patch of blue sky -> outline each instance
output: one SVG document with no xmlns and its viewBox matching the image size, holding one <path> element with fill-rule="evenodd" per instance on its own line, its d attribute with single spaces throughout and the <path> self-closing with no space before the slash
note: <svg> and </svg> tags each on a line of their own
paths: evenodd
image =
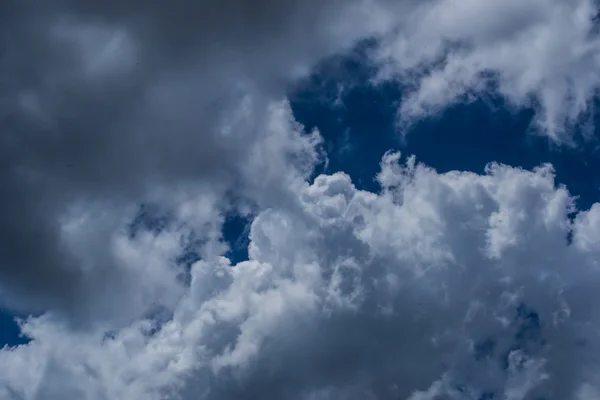
<svg viewBox="0 0 600 400">
<path fill-rule="evenodd" d="M 248 250 L 250 226 L 252 221 L 250 217 L 239 215 L 230 215 L 225 220 L 223 227 L 223 239 L 228 243 L 229 249 L 226 255 L 231 261 L 232 264 L 234 265 L 242 261 L 248 260 Z"/>
<path fill-rule="evenodd" d="M 6 310 L 0 308 L 0 348 L 7 346 L 12 347 L 28 343 L 30 339 L 22 335 L 20 328 L 16 320 L 16 316 L 12 314 Z"/>
<path fill-rule="evenodd" d="M 550 162 L 555 168 L 557 183 L 566 185 L 572 194 L 578 197 L 577 204 L 580 209 L 586 209 L 600 198 L 600 148 L 598 142 L 600 118 L 596 115 L 586 140 L 578 135 L 574 146 L 552 144 L 546 137 L 536 134 L 532 127 L 534 113 L 532 109 L 516 110 L 506 106 L 501 98 L 491 96 L 466 103 L 454 105 L 438 115 L 424 119 L 402 131 L 397 130 L 397 111 L 402 99 L 402 93 L 397 87 L 389 84 L 375 86 L 369 84 L 369 68 L 357 74 L 331 74 L 329 68 L 361 69 L 352 59 L 347 65 L 337 60 L 334 66 L 324 66 L 322 71 L 297 90 L 291 101 L 295 116 L 309 131 L 318 127 L 325 141 L 325 147 L 328 152 L 328 163 L 321 166 L 316 173 L 347 172 L 359 188 L 374 191 L 379 190 L 374 178 L 378 171 L 381 158 L 390 149 L 399 150 L 405 155 L 415 155 L 417 159 L 441 172 L 460 170 L 482 173 L 488 163 L 493 161 L 529 169 Z M 597 103 L 595 109 L 600 110 Z"/>
</svg>

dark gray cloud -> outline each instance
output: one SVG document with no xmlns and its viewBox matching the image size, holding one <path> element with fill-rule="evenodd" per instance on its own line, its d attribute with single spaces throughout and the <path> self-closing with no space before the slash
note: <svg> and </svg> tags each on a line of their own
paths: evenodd
<svg viewBox="0 0 600 400">
<path fill-rule="evenodd" d="M 119 210 L 158 189 L 198 182 L 226 185 L 234 180 L 250 145 L 260 133 L 263 107 L 255 105 L 250 123 L 227 137 L 222 131 L 237 112 L 242 96 L 255 93 L 255 103 L 283 95 L 288 80 L 319 58 L 352 42 L 352 38 L 335 37 L 337 13 L 344 9 L 337 1 L 325 6 L 315 1 L 174 1 L 53 1 L 43 2 L 4 2 L 0 14 L 0 117 L 2 133 L 0 141 L 0 185 L 3 195 L 0 204 L 0 275 L 4 300 L 18 299 L 21 308 L 72 305 L 100 279 L 86 274 L 60 241 L 61 218 L 73 206 L 94 203 Z M 22 301 L 27 292 L 31 304 Z"/>
</svg>

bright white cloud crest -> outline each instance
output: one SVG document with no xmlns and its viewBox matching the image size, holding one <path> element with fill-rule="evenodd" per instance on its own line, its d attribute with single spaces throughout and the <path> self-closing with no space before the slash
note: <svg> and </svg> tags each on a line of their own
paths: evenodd
<svg viewBox="0 0 600 400">
<path fill-rule="evenodd" d="M 349 50 L 359 39 L 378 39 L 368 53 L 380 79 L 397 79 L 406 90 L 398 115 L 402 123 L 425 117 L 472 96 L 500 95 L 514 107 L 535 107 L 539 130 L 557 142 L 570 140 L 574 125 L 586 120 L 600 83 L 597 67 L 600 55 L 596 5 L 589 0 L 477 1 L 431 0 L 422 2 L 381 0 L 315 2 L 260 0 L 253 6 L 232 0 L 169 8 L 151 0 L 142 7 L 136 2 L 53 2 L 35 11 L 23 3 L 0 6 L 20 24 L 1 24 L 0 35 L 12 35 L 0 60 L 0 84 L 0 114 L 9 124 L 0 146 L 3 162 L 0 237 L 6 245 L 0 256 L 0 301 L 14 310 L 37 313 L 22 324 L 23 332 L 33 339 L 29 344 L 0 350 L 0 400 L 109 399 L 340 399 L 479 400 L 596 399 L 600 393 L 597 288 L 600 264 L 600 205 L 578 212 L 567 189 L 556 185 L 550 164 L 531 171 L 491 163 L 484 175 L 464 172 L 439 173 L 395 152 L 382 156 L 379 194 L 358 190 L 344 172 L 309 179 L 315 167 L 325 159 L 319 132 L 306 132 L 295 120 L 284 93 L 323 58 Z M 227 216 L 233 212 L 252 218 L 247 260 L 231 266 L 222 230 Z M 181 258 L 193 252 L 197 260 L 188 267 Z M 140 220 L 140 203 L 153 210 Z"/>
</svg>

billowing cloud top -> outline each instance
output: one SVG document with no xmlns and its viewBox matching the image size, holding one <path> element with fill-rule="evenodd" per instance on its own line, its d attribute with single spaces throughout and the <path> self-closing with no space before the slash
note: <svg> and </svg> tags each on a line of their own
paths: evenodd
<svg viewBox="0 0 600 400">
<path fill-rule="evenodd" d="M 580 212 L 566 188 L 555 185 L 552 166 L 546 164 L 532 171 L 491 163 L 484 175 L 455 171 L 443 174 L 391 151 L 382 157 L 378 193 L 358 190 L 343 172 L 311 178 L 315 167 L 326 159 L 319 132 L 308 132 L 295 120 L 285 94 L 323 58 L 347 52 L 364 39 L 371 43 L 367 53 L 375 72 L 373 84 L 388 80 L 402 87 L 404 96 L 398 111 L 399 130 L 450 105 L 483 96 L 502 96 L 510 107 L 534 107 L 536 131 L 561 145 L 588 131 L 593 101 L 600 84 L 596 4 L 590 0 L 492 0 L 200 1 L 49 1 L 8 1 L 0 5 L 0 116 L 2 120 L 0 184 L 0 305 L 27 316 L 21 327 L 32 342 L 0 350 L 0 399 L 391 399 L 594 399 L 600 396 L 596 310 L 600 235 L 600 204 Z M 251 219 L 247 260 L 231 265 L 222 231 L 226 218 L 234 213 Z"/>
</svg>

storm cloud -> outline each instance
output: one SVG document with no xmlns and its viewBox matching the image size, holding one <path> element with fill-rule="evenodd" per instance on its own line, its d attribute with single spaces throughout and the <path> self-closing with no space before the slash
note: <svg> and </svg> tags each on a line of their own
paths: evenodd
<svg viewBox="0 0 600 400">
<path fill-rule="evenodd" d="M 167 5 L 163 2 L 8 2 L 3 5 L 0 110 L 2 120 L 1 225 L 2 248 L 0 265 L 5 299 L 18 308 L 71 307 L 102 279 L 93 271 L 109 276 L 113 267 L 110 259 L 92 260 L 96 265 L 85 270 L 61 241 L 61 225 L 68 214 L 87 207 L 110 208 L 110 220 L 101 224 L 119 224 L 133 205 L 162 190 L 177 190 L 178 186 L 210 184 L 212 190 L 225 190 L 234 183 L 249 182 L 241 179 L 240 168 L 245 168 L 248 147 L 261 138 L 266 105 L 270 99 L 280 99 L 293 76 L 301 73 L 321 57 L 350 45 L 353 39 L 336 20 L 345 9 L 351 19 L 355 4 L 321 6 L 314 2 L 277 1 L 180 2 Z M 95 239 L 101 247 L 108 244 L 100 231 Z M 244 126 L 230 126 L 242 117 Z M 319 29 L 304 29 L 314 23 Z M 32 295 L 25 302 L 21 294 Z"/>
</svg>

